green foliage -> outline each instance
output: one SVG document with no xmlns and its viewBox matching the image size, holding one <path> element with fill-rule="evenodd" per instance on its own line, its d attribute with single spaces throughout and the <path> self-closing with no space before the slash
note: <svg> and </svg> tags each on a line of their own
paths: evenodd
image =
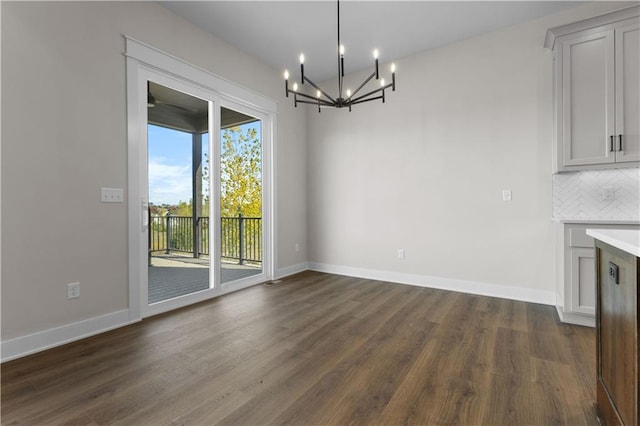
<svg viewBox="0 0 640 426">
<path fill-rule="evenodd" d="M 179 201 L 178 205 L 163 204 L 158 206 L 153 204 L 154 203 L 149 203 L 149 208 L 152 216 L 160 216 L 164 217 L 168 213 L 172 216 L 192 216 L 192 201 L 190 198 L 188 202 L 183 201 Z"/>
<path fill-rule="evenodd" d="M 221 157 L 221 216 L 226 217 L 236 216 L 240 214 L 246 217 L 262 217 L 262 172 L 261 143 L 257 128 L 252 127 L 244 128 L 238 126 L 222 130 Z"/>
<path fill-rule="evenodd" d="M 192 222 L 192 218 L 185 218 L 187 227 L 185 224 L 171 223 L 170 242 L 170 248 L 181 251 L 189 252 L 193 250 L 193 243 Z"/>
<path fill-rule="evenodd" d="M 193 213 L 192 200 L 191 198 L 188 203 L 181 200 L 175 210 L 170 213 L 174 216 L 192 216 Z"/>
</svg>

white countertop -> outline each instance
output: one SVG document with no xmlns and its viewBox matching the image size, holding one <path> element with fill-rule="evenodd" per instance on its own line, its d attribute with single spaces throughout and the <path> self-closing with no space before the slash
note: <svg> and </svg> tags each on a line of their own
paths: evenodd
<svg viewBox="0 0 640 426">
<path fill-rule="evenodd" d="M 640 258 L 640 230 L 630 230 L 608 229 L 587 229 L 586 231 L 587 235 L 626 252 Z"/>
</svg>

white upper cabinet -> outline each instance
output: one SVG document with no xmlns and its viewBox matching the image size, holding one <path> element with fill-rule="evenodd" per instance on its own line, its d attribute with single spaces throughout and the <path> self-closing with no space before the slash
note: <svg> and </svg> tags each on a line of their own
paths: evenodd
<svg viewBox="0 0 640 426">
<path fill-rule="evenodd" d="M 545 45 L 553 49 L 555 69 L 554 79 L 555 105 L 555 167 L 557 171 L 569 171 L 585 169 L 637 166 L 640 162 L 639 109 L 640 91 L 639 54 L 640 26 L 638 17 L 639 7 L 631 8 L 554 29 L 548 31 Z"/>
<path fill-rule="evenodd" d="M 640 161 L 640 128 L 639 124 L 640 110 L 640 32 L 638 21 L 636 20 L 625 25 L 620 25 L 615 31 L 616 81 L 616 132 L 619 139 L 616 155 L 617 161 Z"/>
<path fill-rule="evenodd" d="M 563 40 L 558 47 L 558 56 L 562 63 L 562 104 L 562 121 L 559 121 L 561 132 L 563 166 L 612 163 L 615 161 L 615 152 L 611 150 L 612 136 L 615 132 L 614 125 L 614 91 L 614 32 L 610 30 Z"/>
</svg>

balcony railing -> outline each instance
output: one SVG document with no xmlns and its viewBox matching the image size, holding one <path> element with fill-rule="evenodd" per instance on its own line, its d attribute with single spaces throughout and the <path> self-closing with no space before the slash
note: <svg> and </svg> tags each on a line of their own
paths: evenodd
<svg viewBox="0 0 640 426">
<path fill-rule="evenodd" d="M 172 252 L 191 253 L 195 258 L 204 255 L 209 255 L 209 217 L 198 217 L 194 227 L 193 216 L 168 216 L 150 216 L 149 241 L 150 254 L 157 252 L 163 252 L 167 254 Z M 239 215 L 235 217 L 221 217 L 220 228 L 221 233 L 220 250 L 220 257 L 224 260 L 232 260 L 242 264 L 249 262 L 262 263 L 262 227 L 261 218 L 244 217 Z"/>
</svg>

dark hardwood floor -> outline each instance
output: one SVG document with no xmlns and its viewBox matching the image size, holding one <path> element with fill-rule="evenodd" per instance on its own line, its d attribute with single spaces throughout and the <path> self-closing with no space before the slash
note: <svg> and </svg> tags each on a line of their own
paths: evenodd
<svg viewBox="0 0 640 426">
<path fill-rule="evenodd" d="M 128 424 L 139 425 L 190 424 L 259 425 L 267 424 L 324 425 L 362 424 L 461 425 L 595 425 L 595 330 L 559 323 L 554 307 L 311 272 L 306 272 L 271 285 L 261 285 L 29 357 L 1 365 L 1 424 Z"/>
</svg>

